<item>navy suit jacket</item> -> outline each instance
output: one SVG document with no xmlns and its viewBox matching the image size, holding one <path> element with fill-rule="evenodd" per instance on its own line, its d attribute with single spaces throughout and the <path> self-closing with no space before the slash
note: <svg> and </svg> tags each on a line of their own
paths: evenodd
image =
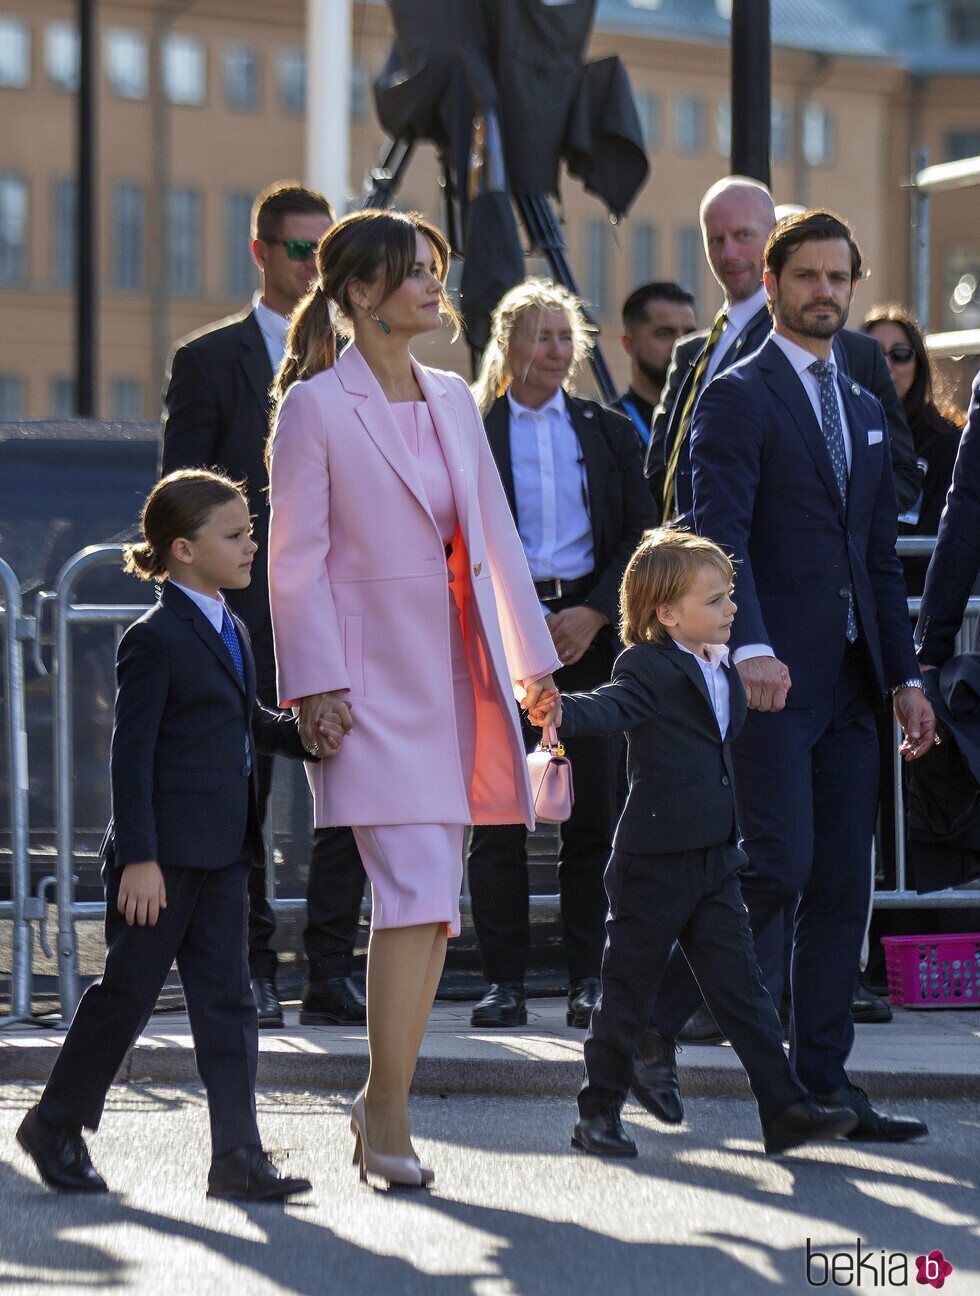
<svg viewBox="0 0 980 1296">
<path fill-rule="evenodd" d="M 885 411 L 899 512 L 909 509 L 920 496 L 923 480 L 907 419 L 877 340 L 863 333 L 842 329 L 833 340 L 834 357 L 839 368 L 878 398 Z M 681 414 L 688 399 L 697 363 L 703 352 L 708 333 L 703 331 L 677 341 L 662 396 L 653 418 L 651 438 L 646 453 L 644 471 L 658 506 L 661 502 L 667 461 L 679 429 Z M 765 342 L 773 325 L 768 308 L 763 306 L 748 323 L 721 360 L 719 374 L 756 352 Z M 679 520 L 690 523 L 692 493 L 689 445 L 681 450 L 675 481 L 675 497 Z"/>
<path fill-rule="evenodd" d="M 956 458 L 951 487 L 940 523 L 935 551 L 928 567 L 920 613 L 915 635 L 920 662 L 939 666 L 952 655 L 968 598 L 980 572 L 980 378 L 979 374 L 974 381 L 967 423 Z"/>
<path fill-rule="evenodd" d="M 589 693 L 563 694 L 561 736 L 626 734 L 628 794 L 612 843 L 615 849 L 635 854 L 664 854 L 722 845 L 738 837 L 731 744 L 745 722 L 746 697 L 737 670 L 728 669 L 730 722 L 728 733 L 723 740 L 704 678 L 697 661 L 668 638 L 657 644 L 632 645 L 617 657 L 610 682 Z"/>
<path fill-rule="evenodd" d="M 771 339 L 754 355 L 712 381 L 701 396 L 691 426 L 695 529 L 718 543 L 736 559 L 736 613 L 730 647 L 766 642 L 789 668 L 792 680 L 787 706 L 808 707 L 824 704 L 837 680 L 845 651 L 848 589 L 853 589 L 860 636 L 867 645 L 881 694 L 905 680 L 918 677 L 901 566 L 895 552 L 897 513 L 884 412 L 878 400 L 844 375 L 838 375 L 853 448 L 847 508 L 843 506 L 823 435 L 802 382 L 777 344 Z"/>
<path fill-rule="evenodd" d="M 197 605 L 167 580 L 158 603 L 126 630 L 117 652 L 117 692 L 111 750 L 112 817 L 102 849 L 108 862 L 118 867 L 153 859 L 162 866 L 218 870 L 245 856 L 256 867 L 263 863 L 264 851 L 256 807 L 255 748 L 309 761 L 292 716 L 264 709 L 255 698 L 255 669 L 246 626 L 232 613 L 241 641 L 245 683 L 241 682 L 226 645 Z M 246 757 L 246 740 L 252 753 L 250 774 Z"/>
</svg>

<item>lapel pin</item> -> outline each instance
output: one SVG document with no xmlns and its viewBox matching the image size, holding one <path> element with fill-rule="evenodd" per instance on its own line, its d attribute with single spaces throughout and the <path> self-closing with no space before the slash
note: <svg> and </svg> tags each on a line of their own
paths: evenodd
<svg viewBox="0 0 980 1296">
<path fill-rule="evenodd" d="M 583 411 L 583 416 L 588 419 L 594 418 L 594 411 L 591 409 L 587 409 Z"/>
<path fill-rule="evenodd" d="M 854 396 L 859 396 L 860 392 L 860 387 L 855 383 L 851 383 L 851 391 Z"/>
</svg>

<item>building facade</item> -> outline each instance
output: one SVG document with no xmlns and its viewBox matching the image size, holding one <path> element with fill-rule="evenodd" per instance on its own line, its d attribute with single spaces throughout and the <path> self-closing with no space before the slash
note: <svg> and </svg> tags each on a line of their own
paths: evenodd
<svg viewBox="0 0 980 1296">
<path fill-rule="evenodd" d="M 156 417 L 168 354 L 177 338 L 246 304 L 257 283 L 247 248 L 252 196 L 271 180 L 302 177 L 305 151 L 305 3 L 292 0 L 99 0 L 97 97 L 99 344 L 98 405 L 104 417 Z M 917 0 L 878 5 L 876 0 L 774 0 L 773 184 L 776 201 L 829 206 L 851 219 L 872 276 L 860 287 L 855 315 L 880 299 L 910 299 L 910 176 L 915 149 L 926 147 L 932 162 L 980 152 L 980 38 L 954 4 L 928 6 L 929 33 L 916 35 Z M 591 55 L 620 54 L 629 70 L 648 147 L 652 173 L 627 219 L 617 226 L 576 181 L 565 179 L 560 206 L 573 269 L 600 327 L 603 347 L 618 380 L 626 375 L 619 343 L 618 305 L 635 284 L 651 278 L 676 278 L 696 293 L 701 319 L 709 319 L 720 297 L 705 265 L 697 224 L 697 204 L 706 186 L 728 170 L 729 96 L 725 0 L 600 0 Z M 0 419 L 70 415 L 73 410 L 75 92 L 78 52 L 73 0 L 0 0 L 0 111 L 4 124 L 0 164 Z M 944 194 L 934 202 L 931 328 L 973 325 L 980 257 L 975 190 Z M 392 40 L 387 10 L 376 0 L 354 5 L 351 83 L 351 190 L 356 194 L 383 141 L 369 91 Z M 435 150 L 423 146 L 416 152 L 398 203 L 442 216 Z M 469 355 L 446 334 L 430 342 L 424 359 L 469 373 Z M 935 28 L 936 9 L 949 13 L 949 30 Z"/>
</svg>

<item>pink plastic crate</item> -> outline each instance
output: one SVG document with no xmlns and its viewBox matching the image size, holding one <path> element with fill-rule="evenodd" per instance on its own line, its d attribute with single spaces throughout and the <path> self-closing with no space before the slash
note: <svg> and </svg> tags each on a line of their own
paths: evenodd
<svg viewBox="0 0 980 1296">
<path fill-rule="evenodd" d="M 959 1008 L 980 1007 L 980 933 L 954 935 L 882 937 L 886 960 L 889 997 L 892 1005 L 913 1008 Z"/>
</svg>

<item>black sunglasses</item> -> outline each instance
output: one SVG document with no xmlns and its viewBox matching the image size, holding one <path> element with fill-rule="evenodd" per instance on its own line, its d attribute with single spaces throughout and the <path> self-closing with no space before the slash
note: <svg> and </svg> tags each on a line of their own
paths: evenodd
<svg viewBox="0 0 980 1296">
<path fill-rule="evenodd" d="M 315 240 L 289 239 L 265 239 L 261 241 L 285 246 L 288 260 L 295 262 L 303 262 L 314 256 L 319 242 Z"/>
<path fill-rule="evenodd" d="M 884 352 L 887 359 L 896 364 L 902 365 L 910 363 L 915 357 L 915 352 L 911 347 L 900 345 Z"/>
</svg>

